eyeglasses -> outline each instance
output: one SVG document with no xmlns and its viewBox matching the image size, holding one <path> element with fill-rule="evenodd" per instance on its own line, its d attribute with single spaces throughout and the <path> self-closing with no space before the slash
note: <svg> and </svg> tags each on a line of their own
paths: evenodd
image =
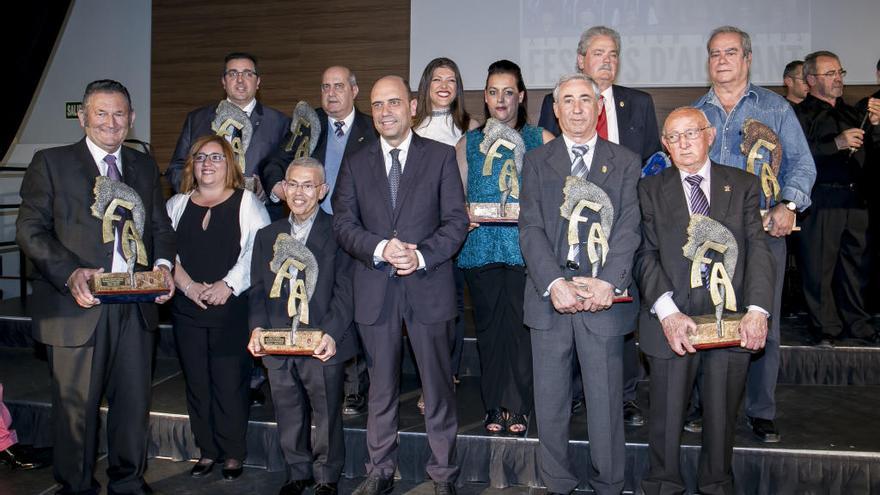
<svg viewBox="0 0 880 495">
<path fill-rule="evenodd" d="M 839 75 L 842 79 L 843 78 L 847 75 L 847 71 L 843 69 L 841 69 L 837 71 L 827 71 L 829 72 L 818 74 L 820 73 L 811 74 L 818 77 L 827 77 L 832 78 Z"/>
<path fill-rule="evenodd" d="M 682 132 L 676 132 L 664 135 L 663 137 L 668 143 L 672 144 L 677 143 L 683 136 L 687 141 L 691 141 L 697 139 L 705 129 L 711 128 L 711 126 L 704 126 L 706 127 L 687 129 Z"/>
<path fill-rule="evenodd" d="M 257 72 L 250 70 L 239 71 L 231 69 L 224 72 L 224 76 L 228 79 L 232 80 L 242 77 L 249 80 L 254 78 L 258 76 Z"/>
<path fill-rule="evenodd" d="M 322 183 L 317 184 L 307 183 L 301 184 L 295 181 L 285 181 L 285 185 L 293 190 L 301 189 L 305 194 L 311 194 L 318 188 L 324 184 Z"/>
<path fill-rule="evenodd" d="M 196 163 L 204 163 L 207 159 L 214 163 L 224 162 L 226 159 L 225 155 L 218 153 L 204 154 L 206 153 L 197 153 L 193 155 L 193 161 Z"/>
</svg>

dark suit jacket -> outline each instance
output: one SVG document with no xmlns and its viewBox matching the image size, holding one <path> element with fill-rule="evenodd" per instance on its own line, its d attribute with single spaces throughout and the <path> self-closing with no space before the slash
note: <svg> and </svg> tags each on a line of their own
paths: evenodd
<svg viewBox="0 0 880 495">
<path fill-rule="evenodd" d="M 704 288 L 690 289 L 690 260 L 683 255 L 682 248 L 687 240 L 687 228 L 690 216 L 678 168 L 672 167 L 653 177 L 648 177 L 641 181 L 638 188 L 643 220 L 643 239 L 636 258 L 635 274 L 643 298 L 639 324 L 640 349 L 649 355 L 660 358 L 670 358 L 675 356 L 668 344 L 657 316 L 650 313 L 652 306 L 662 294 L 672 290 L 674 301 L 680 310 L 687 315 L 715 314 Z M 758 178 L 742 170 L 713 163 L 711 167 L 710 204 L 710 217 L 720 222 L 732 232 L 739 246 L 736 268 L 732 281 L 739 308 L 743 309 L 749 305 L 757 305 L 767 310 L 771 309 L 774 284 L 773 261 L 767 244 L 759 210 L 761 192 Z"/>
<path fill-rule="evenodd" d="M 568 221 L 560 216 L 560 207 L 563 203 L 563 189 L 566 178 L 571 175 L 571 161 L 563 138 L 554 140 L 526 153 L 523 167 L 519 225 L 520 231 L 520 244 L 528 274 L 526 285 L 524 311 L 524 324 L 534 329 L 548 329 L 553 326 L 556 313 L 549 296 L 543 296 L 552 281 L 560 277 L 589 276 L 589 267 L 583 265 L 578 272 L 564 268 L 569 248 L 566 237 Z M 640 157 L 623 147 L 598 138 L 587 180 L 595 184 L 607 193 L 614 207 L 613 231 L 607 235 L 610 248 L 605 263 L 597 276 L 621 290 L 628 289 L 636 297 L 631 274 L 634 254 L 640 242 L 639 219 L 636 187 L 641 171 Z M 588 329 L 599 335 L 610 336 L 627 334 L 633 330 L 637 311 L 634 303 L 619 303 L 604 311 L 593 313 L 583 312 L 578 315 L 586 320 Z"/>
<path fill-rule="evenodd" d="M 315 290 L 309 302 L 309 326 L 321 329 L 336 341 L 337 353 L 323 364 L 343 363 L 357 353 L 357 339 L 352 318 L 352 278 L 353 261 L 337 243 L 332 228 L 332 217 L 319 209 L 305 246 L 314 254 L 318 264 L 318 277 Z M 273 246 L 279 233 L 290 233 L 291 227 L 287 217 L 276 221 L 260 230 L 255 239 L 251 264 L 251 289 L 249 295 L 249 328 L 290 328 L 291 320 L 287 313 L 287 296 L 290 286 L 286 282 L 280 298 L 270 299 L 269 294 L 276 274 L 270 270 L 270 262 L 274 255 Z M 262 359 L 267 367 L 276 368 L 281 366 L 286 357 L 267 356 Z"/>
<path fill-rule="evenodd" d="M 376 322 L 384 305 L 386 291 L 391 283 L 402 284 L 415 317 L 425 324 L 439 323 L 454 318 L 457 312 L 455 301 L 452 258 L 459 250 L 467 234 L 468 217 L 465 208 L 465 200 L 454 149 L 450 146 L 413 134 L 399 188 L 397 208 L 391 209 L 389 185 L 380 143 L 376 142 L 344 158 L 333 195 L 334 229 L 341 245 L 358 261 L 354 270 L 355 304 L 355 322 L 372 324 Z M 427 267 L 404 277 L 391 279 L 389 267 L 383 262 L 378 268 L 373 263 L 374 250 L 381 241 L 393 237 L 417 245 Z"/>
<path fill-rule="evenodd" d="M 285 147 L 292 137 L 289 129 L 280 145 L 266 162 L 261 172 L 261 176 L 263 183 L 267 188 L 271 188 L 278 182 L 284 179 L 287 167 L 293 159 L 296 150 L 285 151 Z M 356 109 L 355 115 L 343 155 L 348 156 L 356 151 L 377 141 L 377 135 L 370 116 Z M 311 156 L 323 164 L 325 160 L 328 136 L 330 129 L 326 112 L 320 107 L 316 112 L 322 126 L 322 131 L 316 147 Z"/>
<path fill-rule="evenodd" d="M 93 189 L 99 170 L 83 139 L 75 144 L 38 151 L 33 157 L 21 185 L 22 201 L 16 225 L 16 242 L 38 270 L 32 284 L 34 339 L 49 345 L 78 346 L 85 344 L 93 334 L 102 310 L 101 305 L 86 309 L 78 306 L 65 284 L 76 268 L 103 268 L 108 272 L 112 271 L 113 243 L 102 243 L 102 221 L 91 215 L 90 207 L 94 200 Z M 175 236 L 167 216 L 156 164 L 151 157 L 123 146 L 121 150 L 123 181 L 138 192 L 143 202 L 146 214 L 143 241 L 150 263 L 160 258 L 173 262 L 175 258 Z M 157 311 L 154 303 L 139 304 L 147 329 L 156 328 Z"/>
<path fill-rule="evenodd" d="M 621 86 L 612 85 L 615 102 L 620 145 L 640 155 L 643 164 L 653 154 L 661 149 L 660 145 L 658 128 L 653 99 L 649 94 L 642 91 Z M 540 126 L 558 136 L 561 132 L 552 107 L 553 103 L 552 92 L 543 99 L 539 122 Z"/>
<path fill-rule="evenodd" d="M 254 131 L 245 156 L 246 169 L 245 176 L 255 175 L 259 176 L 263 163 L 279 146 L 285 133 L 289 131 L 290 123 L 290 118 L 279 111 L 263 105 L 258 101 L 250 116 Z M 215 133 L 211 128 L 217 105 L 216 103 L 195 110 L 189 113 L 186 118 L 171 161 L 166 172 L 175 192 L 179 192 L 181 176 L 192 145 L 195 140 L 202 136 Z"/>
</svg>

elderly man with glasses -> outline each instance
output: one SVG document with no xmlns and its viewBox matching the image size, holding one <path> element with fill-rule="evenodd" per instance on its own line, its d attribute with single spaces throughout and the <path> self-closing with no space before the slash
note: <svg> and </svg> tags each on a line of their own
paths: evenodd
<svg viewBox="0 0 880 495">
<path fill-rule="evenodd" d="M 712 83 L 710 90 L 696 102 L 695 106 L 704 112 L 717 134 L 709 153 L 710 158 L 717 163 L 747 170 L 750 150 L 742 150 L 745 123 L 749 120 L 760 122 L 776 134 L 783 150 L 777 179 L 780 194 L 768 204 L 763 193 L 760 199 L 764 225 L 776 272 L 773 302 L 770 308 L 770 329 L 764 351 L 754 355 L 749 369 L 745 407 L 749 425 L 756 437 L 763 442 L 777 442 L 781 439 L 775 423 L 776 409 L 775 392 L 779 366 L 781 300 L 786 258 L 786 237 L 791 233 L 795 223 L 796 213 L 810 206 L 810 193 L 816 173 L 810 150 L 789 103 L 776 93 L 749 82 L 749 72 L 752 59 L 751 39 L 747 33 L 733 26 L 722 26 L 712 32 L 707 43 L 709 76 Z M 761 174 L 763 166 L 755 166 L 752 173 Z M 771 151 L 762 148 L 756 151 L 767 154 Z M 689 422 L 687 428 L 694 432 L 693 423 Z"/>
<path fill-rule="evenodd" d="M 869 222 L 868 201 L 871 192 L 867 176 L 866 151 L 880 143 L 880 100 L 870 97 L 864 104 L 866 108 L 858 109 L 847 104 L 842 97 L 846 72 L 835 54 L 827 51 L 817 51 L 806 56 L 803 71 L 810 87 L 809 95 L 795 108 L 816 163 L 817 179 L 812 192 L 813 206 L 811 213 L 803 222 L 799 254 L 801 263 L 805 297 L 813 336 L 824 345 L 831 345 L 836 338 L 849 337 L 874 345 L 880 344 L 880 336 L 872 325 L 865 307 L 865 293 L 869 279 L 871 261 L 868 231 Z"/>
</svg>

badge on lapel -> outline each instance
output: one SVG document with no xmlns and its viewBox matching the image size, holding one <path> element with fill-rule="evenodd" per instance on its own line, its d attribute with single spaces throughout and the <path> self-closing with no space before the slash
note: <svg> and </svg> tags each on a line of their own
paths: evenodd
<svg viewBox="0 0 880 495">
<path fill-rule="evenodd" d="M 622 109 L 625 105 L 625 102 L 624 101 L 621 101 L 620 100 L 619 105 Z"/>
<path fill-rule="evenodd" d="M 601 167 L 601 171 L 604 175 L 604 173 L 607 173 L 607 167 L 608 166 L 604 165 Z"/>
<path fill-rule="evenodd" d="M 723 189 L 725 193 L 726 192 L 731 192 L 731 186 L 729 185 L 725 185 Z"/>
</svg>

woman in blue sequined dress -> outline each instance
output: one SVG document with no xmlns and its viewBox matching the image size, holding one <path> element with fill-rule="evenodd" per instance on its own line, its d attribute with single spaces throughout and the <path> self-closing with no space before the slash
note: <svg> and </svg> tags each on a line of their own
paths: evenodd
<svg viewBox="0 0 880 495">
<path fill-rule="evenodd" d="M 472 229 L 459 255 L 458 266 L 463 269 L 473 304 L 481 366 L 481 391 L 486 412 L 485 427 L 491 433 L 509 432 L 518 436 L 525 433 L 533 399 L 530 336 L 523 322 L 523 300 L 526 275 L 518 238 L 518 226 L 512 225 L 472 224 Z M 486 117 L 495 119 L 519 133 L 527 151 L 553 139 L 552 134 L 527 123 L 526 89 L 519 66 L 507 60 L 499 60 L 489 67 L 484 97 Z M 510 176 L 516 153 L 504 147 L 497 147 L 498 155 L 492 160 L 491 169 L 485 167 L 486 155 L 480 149 L 487 128 L 483 126 L 466 133 L 456 146 L 459 165 L 468 203 L 500 203 L 502 194 L 498 182 L 504 168 Z M 507 178 L 507 203 L 517 203 L 521 162 L 515 171 L 516 183 Z"/>
</svg>

